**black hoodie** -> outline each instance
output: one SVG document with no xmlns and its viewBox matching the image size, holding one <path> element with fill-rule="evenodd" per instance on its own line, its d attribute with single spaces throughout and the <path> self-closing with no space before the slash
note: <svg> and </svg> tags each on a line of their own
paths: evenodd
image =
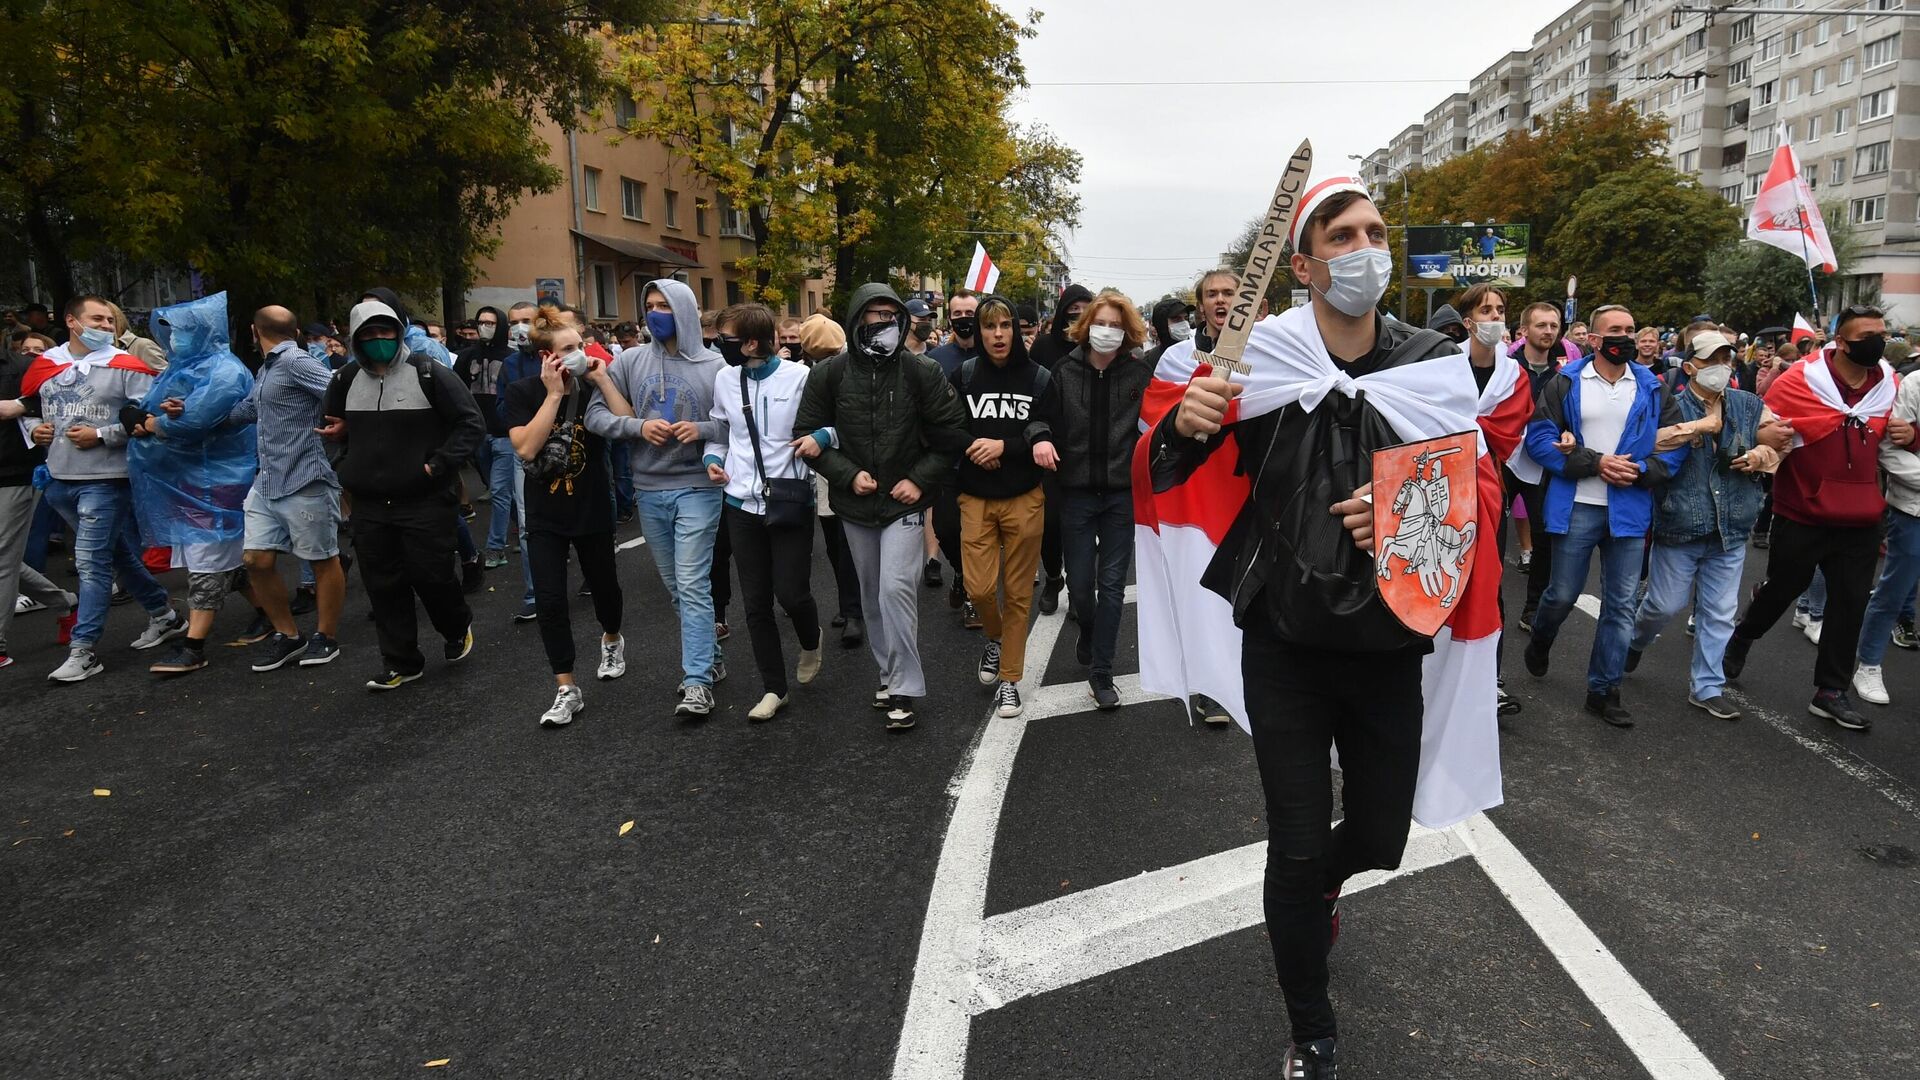
<svg viewBox="0 0 1920 1080">
<path fill-rule="evenodd" d="M 497 404 L 497 391 L 505 361 L 513 350 L 508 339 L 508 318 L 502 310 L 491 306 L 483 306 L 476 311 L 475 317 L 492 311 L 497 320 L 493 341 L 478 341 L 461 350 L 455 362 L 455 370 L 467 384 L 487 424 L 488 436 L 508 438 L 508 430 Z"/>
<path fill-rule="evenodd" d="M 1031 491 L 1040 484 L 1044 471 L 1032 461 L 1032 444 L 1052 439 L 1041 409 L 1052 374 L 1032 361 L 1016 328 L 1005 364 L 995 364 L 985 352 L 965 362 L 950 378 L 965 411 L 968 443 L 980 438 L 1004 440 L 998 469 L 984 469 L 962 455 L 958 462 L 958 491 L 983 499 L 1008 499 Z M 982 297 L 982 308 L 994 298 Z"/>
<path fill-rule="evenodd" d="M 1031 360 L 1049 371 L 1076 346 L 1067 336 L 1070 323 L 1068 312 L 1074 304 L 1093 300 L 1093 293 L 1084 286 L 1068 284 L 1059 298 L 1049 328 L 1035 338 Z"/>
<path fill-rule="evenodd" d="M 1151 321 L 1158 345 L 1142 354 L 1141 358 L 1150 372 L 1156 369 L 1160 357 L 1174 343 L 1169 326 L 1176 316 L 1185 321 L 1185 302 L 1170 298 L 1158 302 L 1153 308 Z"/>
</svg>

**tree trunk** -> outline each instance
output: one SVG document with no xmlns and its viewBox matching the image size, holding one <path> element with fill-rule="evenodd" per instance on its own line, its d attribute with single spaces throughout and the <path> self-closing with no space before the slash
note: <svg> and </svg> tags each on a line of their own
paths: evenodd
<svg viewBox="0 0 1920 1080">
<path fill-rule="evenodd" d="M 454 339 L 453 327 L 465 319 L 466 293 L 472 277 L 467 261 L 469 238 L 463 221 L 459 185 L 452 180 L 442 180 L 439 192 L 440 231 L 443 237 L 440 294 L 441 322 L 450 341 Z"/>
</svg>

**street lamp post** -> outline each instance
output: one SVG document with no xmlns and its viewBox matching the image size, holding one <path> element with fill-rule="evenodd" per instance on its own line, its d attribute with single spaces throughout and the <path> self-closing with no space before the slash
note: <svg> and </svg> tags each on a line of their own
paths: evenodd
<svg viewBox="0 0 1920 1080">
<path fill-rule="evenodd" d="M 1410 181 L 1405 171 L 1391 164 L 1366 155 L 1350 154 L 1349 158 L 1364 164 L 1370 163 L 1398 174 L 1402 182 L 1403 206 L 1403 252 L 1408 239 L 1407 229 L 1410 224 Z M 1408 290 L 1403 276 L 1401 287 L 1400 320 L 1405 323 L 1407 316 Z"/>
</svg>

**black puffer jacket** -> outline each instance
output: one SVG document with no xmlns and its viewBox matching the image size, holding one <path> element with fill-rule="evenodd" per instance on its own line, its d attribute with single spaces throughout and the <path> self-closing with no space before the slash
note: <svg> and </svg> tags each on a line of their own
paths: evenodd
<svg viewBox="0 0 1920 1080">
<path fill-rule="evenodd" d="M 1102 493 L 1130 491 L 1133 454 L 1140 435 L 1139 422 L 1144 392 L 1153 377 L 1153 369 L 1138 352 L 1118 354 L 1104 371 L 1090 365 L 1084 346 L 1077 347 L 1057 364 L 1042 410 L 1059 456 L 1058 477 L 1062 488 Z"/>
<path fill-rule="evenodd" d="M 911 480 L 927 496 L 941 483 L 950 481 L 955 457 L 968 443 L 962 406 L 938 363 L 898 347 L 890 357 L 872 358 L 858 345 L 858 330 L 865 308 L 883 299 L 905 310 L 895 293 L 885 285 L 868 284 L 853 293 L 845 323 L 847 350 L 812 367 L 795 425 L 797 432 L 833 428 L 837 442 L 810 463 L 828 482 L 832 512 L 855 524 L 879 527 L 925 508 L 926 498 L 911 506 L 891 498 L 891 490 L 902 479 Z M 852 491 L 853 479 L 864 470 L 878 483 L 876 492 L 859 496 Z M 903 313 L 900 340 L 906 336 Z"/>
</svg>

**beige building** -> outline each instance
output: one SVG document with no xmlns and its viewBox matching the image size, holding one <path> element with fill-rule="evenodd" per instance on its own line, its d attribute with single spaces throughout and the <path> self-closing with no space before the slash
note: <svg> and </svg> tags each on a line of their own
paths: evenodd
<svg viewBox="0 0 1920 1080">
<path fill-rule="evenodd" d="M 738 261 L 756 250 L 746 212 L 733 207 L 683 159 L 655 140 L 632 137 L 615 140 L 616 127 L 634 117 L 634 100 L 622 94 L 603 121 L 584 116 L 579 131 L 570 134 L 545 121 L 537 129 L 566 178 L 552 192 L 524 197 L 504 221 L 499 249 L 478 267 L 475 284 L 467 293 L 468 311 L 487 304 L 502 307 L 551 295 L 581 309 L 597 324 L 640 320 L 647 283 L 666 276 L 687 282 L 704 312 L 744 298 Z M 778 313 L 805 317 L 827 303 L 827 283 L 818 278 L 796 284 Z"/>
</svg>

